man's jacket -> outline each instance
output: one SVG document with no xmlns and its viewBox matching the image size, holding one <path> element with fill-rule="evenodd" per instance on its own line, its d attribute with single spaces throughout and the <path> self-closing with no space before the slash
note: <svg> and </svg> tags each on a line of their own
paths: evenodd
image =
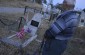
<svg viewBox="0 0 85 55">
<path fill-rule="evenodd" d="M 63 13 L 57 17 L 55 22 L 51 25 L 49 29 L 46 31 L 49 36 L 48 37 L 50 36 L 56 39 L 63 40 L 67 40 L 71 38 L 72 37 L 75 30 L 78 24 L 78 15 L 76 13 L 78 12 L 74 11 L 67 11 Z"/>
</svg>

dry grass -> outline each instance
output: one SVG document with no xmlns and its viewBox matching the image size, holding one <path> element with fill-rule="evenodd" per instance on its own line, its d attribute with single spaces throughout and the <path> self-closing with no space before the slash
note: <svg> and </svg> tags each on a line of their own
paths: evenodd
<svg viewBox="0 0 85 55">
<path fill-rule="evenodd" d="M 74 36 L 71 41 L 69 41 L 67 50 L 65 51 L 64 55 L 85 55 L 85 27 L 81 27 L 77 28 L 77 29 Z"/>
<path fill-rule="evenodd" d="M 77 29 L 73 38 L 72 39 L 74 40 L 69 41 L 67 49 L 63 55 L 85 55 L 85 43 L 80 40 L 85 40 L 85 36 L 84 38 L 85 34 L 84 35 L 85 31 L 85 27 L 81 27 L 83 28 L 77 28 Z M 0 54 L 4 55 L 8 54 L 9 55 L 20 55 L 20 53 L 19 53 L 17 48 L 13 46 L 9 45 L 3 45 L 1 42 L 0 45 Z M 38 31 L 38 39 L 42 39 L 43 35 L 45 31 L 49 26 L 48 22 L 49 23 L 47 20 L 43 20 L 42 23 L 43 23 L 40 27 Z M 30 52 L 28 53 L 33 54 L 33 52 L 37 49 L 35 48 L 39 48 L 36 46 L 39 46 L 39 43 L 35 41 L 33 41 L 30 45 L 24 48 L 24 52 L 25 50 L 24 54 L 26 54 L 26 52 Z M 9 35 L 14 33 L 9 33 L 11 32 L 5 29 L 1 28 L 0 29 L 1 30 L 0 34 L 1 38 L 3 36 Z M 3 18 L 8 17 L 9 21 L 10 20 L 15 20 L 14 17 L 19 17 L 21 15 L 13 15 L 15 14 L 11 15 L 11 16 L 6 14 L 4 15 L 4 14 L 0 16 L 1 18 L 1 16 L 5 17 Z M 74 39 L 76 38 L 79 38 L 79 40 Z M 30 20 L 32 17 L 31 15 Z M 10 17 L 12 18 L 10 19 L 9 17 Z M 30 12 L 30 14 L 31 14 L 31 13 Z M 17 19 L 18 18 L 16 18 L 16 19 Z M 4 53 L 5 52 L 7 53 Z"/>
<path fill-rule="evenodd" d="M 67 49 L 63 55 L 85 55 L 85 43 L 81 41 L 84 40 L 85 42 L 85 27 L 81 27 L 83 28 L 77 28 L 77 29 L 74 36 L 71 41 L 69 41 Z M 16 0 L 0 0 L 0 7 L 4 7 L 2 6 L 7 7 L 25 7 L 27 4 L 27 6 L 40 8 L 41 6 L 41 5 L 33 3 L 29 3 L 25 2 L 22 0 L 23 1 L 19 0 L 18 1 Z M 7 45 L 0 42 L 0 55 L 20 55 L 19 51 L 18 53 L 18 48 L 15 47 L 11 45 Z M 38 34 L 38 39 L 42 39 L 43 35 L 45 31 L 49 26 L 48 22 L 49 23 L 47 20 L 43 20 L 43 22 L 41 23 L 43 23 L 40 27 L 37 34 Z M 36 50 L 34 49 L 39 48 L 36 46 L 39 46 L 39 43 L 35 41 L 33 41 L 30 45 L 24 48 L 24 52 L 25 50 L 24 55 L 27 53 L 25 52 L 29 52 L 31 54 Z M 15 21 L 17 19 L 22 16 L 24 15 L 22 14 L 0 14 L 0 18 L 4 18 Z M 13 33 L 9 31 L 10 30 L 6 28 L 8 27 L 4 26 L 2 24 L 0 22 L 0 38 L 6 36 L 13 34 Z M 29 21 L 31 19 L 34 14 L 33 13 L 29 13 Z M 79 40 L 74 39 L 76 38 L 79 38 Z M 1 25 L 3 26 L 4 27 L 1 27 Z M 14 27 L 13 25 L 12 27 Z"/>
<path fill-rule="evenodd" d="M 4 1 L 6 0 L 0 0 L 0 7 L 23 7 L 28 6 L 29 7 L 41 9 L 41 5 L 40 5 L 36 3 L 31 3 L 23 1 L 19 1 L 13 0 L 15 1 L 9 0 Z"/>
<path fill-rule="evenodd" d="M 15 0 L 0 0 L 0 7 L 23 7 L 28 6 L 34 8 L 35 8 L 35 7 L 39 9 L 40 7 L 41 9 L 41 5 L 34 3 L 29 3 L 24 1 L 18 0 L 19 1 Z M 15 47 L 11 45 L 7 45 L 3 43 L 0 42 L 0 55 L 20 55 L 20 52 L 19 54 L 18 48 Z M 9 30 L 10 28 L 6 26 L 5 26 L 0 23 L 0 38 L 14 34 Z M 0 18 L 3 19 L 3 18 L 6 19 L 14 21 L 18 19 L 20 17 L 24 15 L 22 14 L 1 14 L 0 12 Z M 24 49 L 25 53 L 24 51 L 24 55 L 27 53 L 25 52 L 29 52 L 31 55 L 33 53 L 39 44 L 38 42 L 34 41 L 30 44 L 30 45 L 25 48 Z M 29 15 L 29 20 L 32 18 L 34 14 L 32 13 L 27 14 Z M 17 25 L 13 26 L 10 27 L 17 27 Z M 5 22 L 8 23 L 8 21 Z M 13 30 L 16 28 L 12 29 Z"/>
<path fill-rule="evenodd" d="M 0 52 L 1 55 L 5 55 L 8 54 L 8 55 L 19 55 L 20 53 L 18 52 L 18 48 L 15 47 L 11 45 L 2 44 L 2 43 L 0 43 L 0 49 L 1 49 Z M 37 34 L 38 34 L 38 38 L 36 38 L 41 40 L 43 36 L 43 34 L 44 34 L 45 30 L 48 28 L 48 21 L 47 20 L 44 20 L 42 21 L 42 24 L 39 29 Z M 24 48 L 24 50 L 25 51 L 24 54 L 26 54 L 26 52 L 29 52 L 30 54 L 33 54 L 33 52 L 36 50 L 36 48 L 39 48 L 37 46 L 39 46 L 39 43 L 38 42 L 34 41 L 30 45 Z M 4 37 L 4 36 L 9 36 L 9 35 L 12 35 L 13 33 L 10 33 L 10 30 L 9 29 L 8 30 L 6 26 L 1 27 L 3 25 L 0 23 L 0 30 L 1 32 L 0 32 L 0 38 Z M 1 14 L 0 17 L 5 18 L 10 20 L 13 20 L 13 21 L 17 19 L 17 17 L 21 16 L 22 14 L 21 15 L 13 14 L 10 15 L 10 14 Z M 29 17 L 31 19 L 32 18 L 32 15 L 35 15 L 31 13 L 29 14 L 30 17 Z M 25 36 L 24 38 L 29 36 Z M 11 26 L 11 27 L 14 27 L 14 26 Z M 6 53 L 4 53 L 5 51 Z M 44 26 L 45 25 L 45 26 Z M 16 26 L 17 27 L 17 26 Z M 8 27 L 9 28 L 9 27 Z M 14 29 L 13 30 L 14 30 Z"/>
</svg>

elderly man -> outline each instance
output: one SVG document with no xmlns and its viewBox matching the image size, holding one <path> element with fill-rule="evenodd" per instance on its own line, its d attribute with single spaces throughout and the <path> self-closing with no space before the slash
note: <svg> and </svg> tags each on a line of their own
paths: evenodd
<svg viewBox="0 0 85 55">
<path fill-rule="evenodd" d="M 78 22 L 78 15 L 76 15 L 76 11 L 69 11 L 65 12 L 58 17 L 55 22 L 51 25 L 49 29 L 47 29 L 44 35 L 45 39 L 45 44 L 43 45 L 44 47 L 43 48 L 42 55 L 61 55 L 65 50 L 69 39 L 72 37 L 75 30 L 77 26 Z"/>
<path fill-rule="evenodd" d="M 72 10 L 72 8 L 74 9 L 74 7 L 72 7 L 71 8 L 67 10 L 70 10 L 63 13 L 57 17 L 55 22 L 48 28 L 50 29 L 47 29 L 44 35 L 44 40 L 45 38 L 44 43 L 42 49 L 42 55 L 61 55 L 65 50 L 67 46 L 67 44 L 71 37 L 72 37 L 75 30 L 77 26 L 78 22 L 78 15 L 76 14 L 77 12 Z"/>
</svg>

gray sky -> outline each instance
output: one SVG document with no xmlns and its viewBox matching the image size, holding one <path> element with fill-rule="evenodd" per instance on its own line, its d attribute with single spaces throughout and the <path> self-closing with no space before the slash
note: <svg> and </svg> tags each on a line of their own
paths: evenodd
<svg viewBox="0 0 85 55">
<path fill-rule="evenodd" d="M 75 10 L 76 8 L 81 9 L 85 8 L 85 0 L 76 0 L 76 5 Z M 57 3 L 62 3 L 64 1 L 62 0 L 53 0 L 53 4 L 55 5 Z M 48 1 L 50 0 L 46 0 Z"/>
</svg>

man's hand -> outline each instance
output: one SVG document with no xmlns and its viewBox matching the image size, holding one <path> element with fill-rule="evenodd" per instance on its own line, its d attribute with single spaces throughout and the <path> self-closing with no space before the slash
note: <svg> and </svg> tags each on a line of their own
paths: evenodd
<svg viewBox="0 0 85 55">
<path fill-rule="evenodd" d="M 44 33 L 44 38 L 47 39 L 55 39 L 55 37 L 48 31 L 50 30 L 46 30 L 45 35 Z"/>
</svg>

